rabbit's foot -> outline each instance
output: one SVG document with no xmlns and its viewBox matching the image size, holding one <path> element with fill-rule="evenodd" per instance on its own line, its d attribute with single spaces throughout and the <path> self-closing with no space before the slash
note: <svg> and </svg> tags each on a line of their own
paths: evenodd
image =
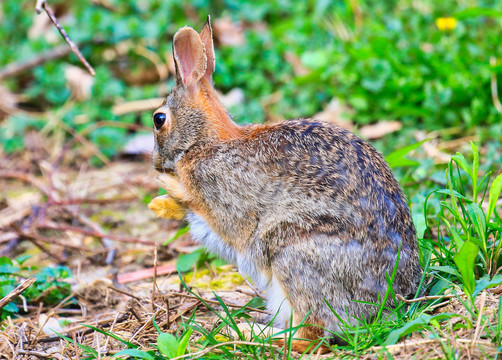
<svg viewBox="0 0 502 360">
<path fill-rule="evenodd" d="M 285 333 L 279 334 L 285 330 L 282 329 L 256 323 L 251 324 L 249 323 L 242 323 L 237 325 L 239 330 L 246 340 L 252 341 L 256 337 L 264 339 L 270 337 L 274 345 L 283 346 L 288 346 L 288 341 L 285 337 Z M 299 353 L 303 353 L 306 351 L 311 352 L 315 349 L 314 353 L 325 354 L 331 350 L 325 345 L 318 346 L 319 340 L 307 340 L 291 339 L 291 349 Z M 303 334 L 296 334 L 294 338 L 299 337 L 316 335 L 318 334 L 308 334 L 309 331 L 301 330 L 306 328 L 301 328 L 299 332 Z M 231 339 L 239 339 L 237 332 L 231 328 L 230 333 Z"/>
<path fill-rule="evenodd" d="M 283 331 L 282 329 L 277 328 L 257 323 L 241 323 L 237 325 L 239 330 L 246 340 L 253 340 L 254 337 L 265 338 L 269 337 L 273 337 L 275 333 Z M 230 336 L 234 339 L 239 339 L 239 335 L 234 329 L 230 329 Z"/>
<path fill-rule="evenodd" d="M 307 340 L 291 339 L 291 349 L 296 352 L 301 354 L 306 353 L 325 354 L 331 351 L 329 347 L 325 345 L 319 345 L 320 340 Z M 274 341 L 274 344 L 280 346 L 284 346 L 288 347 L 288 341 L 284 339 L 279 339 Z"/>
<path fill-rule="evenodd" d="M 169 195 L 162 195 L 158 196 L 151 200 L 148 206 L 155 214 L 158 217 L 177 220 L 181 220 L 185 217 L 186 213 L 186 209 L 174 198 Z"/>
</svg>

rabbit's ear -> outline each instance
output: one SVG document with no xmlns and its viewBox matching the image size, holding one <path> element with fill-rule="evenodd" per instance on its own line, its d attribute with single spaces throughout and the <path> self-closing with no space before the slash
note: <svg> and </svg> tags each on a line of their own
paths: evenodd
<svg viewBox="0 0 502 360">
<path fill-rule="evenodd" d="M 183 27 L 174 35 L 173 46 L 173 51 L 176 67 L 176 73 L 177 82 L 186 87 L 194 86 L 198 80 L 202 78 L 206 70 L 207 63 L 204 46 L 198 33 L 193 29 L 189 27 Z"/>
<path fill-rule="evenodd" d="M 215 69 L 215 58 L 214 47 L 213 42 L 212 29 L 210 21 L 210 15 L 208 15 L 207 20 L 204 26 L 199 35 L 205 48 L 207 60 L 207 65 L 206 70 L 204 76 L 211 84 L 212 82 L 212 75 Z"/>
</svg>

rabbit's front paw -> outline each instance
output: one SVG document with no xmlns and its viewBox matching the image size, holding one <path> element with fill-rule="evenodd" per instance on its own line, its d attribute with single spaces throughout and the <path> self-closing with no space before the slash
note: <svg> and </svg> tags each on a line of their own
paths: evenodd
<svg viewBox="0 0 502 360">
<path fill-rule="evenodd" d="M 186 209 L 174 198 L 168 195 L 162 195 L 156 197 L 149 202 L 148 207 L 154 212 L 157 217 L 159 217 L 177 220 L 181 220 L 185 217 L 186 213 Z"/>
<path fill-rule="evenodd" d="M 162 173 L 157 176 L 155 180 L 162 188 L 166 190 L 166 191 L 170 197 L 175 199 L 180 202 L 187 201 L 187 196 L 185 190 L 179 181 L 179 179 L 175 176 Z"/>
</svg>

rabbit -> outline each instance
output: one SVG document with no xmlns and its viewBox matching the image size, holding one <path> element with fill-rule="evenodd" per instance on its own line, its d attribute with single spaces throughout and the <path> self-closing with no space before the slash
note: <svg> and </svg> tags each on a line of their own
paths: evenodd
<svg viewBox="0 0 502 360">
<path fill-rule="evenodd" d="M 176 83 L 164 103 L 153 114 L 155 146 L 153 153 L 153 167 L 163 175 L 162 185 L 168 194 L 153 199 L 149 206 L 158 216 L 187 220 L 193 237 L 210 251 L 234 264 L 266 293 L 268 311 L 275 316 L 274 325 L 280 328 L 308 324 L 298 330 L 292 343 L 294 349 L 301 351 L 327 337 L 335 344 L 343 322 L 357 324 L 357 318 L 374 319 L 380 307 L 368 303 L 382 303 L 388 286 L 387 278 L 395 270 L 393 292 L 405 296 L 415 296 L 422 273 L 419 261 L 417 237 L 405 196 L 384 159 L 369 143 L 346 130 L 331 124 L 307 119 L 299 119 L 270 124 L 237 125 L 219 100 L 212 84 L 215 60 L 211 26 L 209 17 L 200 34 L 186 26 L 177 31 L 172 42 L 176 73 Z M 393 307 L 390 295 L 384 305 Z"/>
</svg>

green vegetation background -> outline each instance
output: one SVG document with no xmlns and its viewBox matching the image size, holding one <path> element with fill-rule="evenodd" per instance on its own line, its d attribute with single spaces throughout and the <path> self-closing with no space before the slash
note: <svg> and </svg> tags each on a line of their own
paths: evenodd
<svg viewBox="0 0 502 360">
<path fill-rule="evenodd" d="M 453 127 L 474 131 L 486 138 L 502 132 L 501 117 L 493 105 L 490 87 L 491 77 L 502 72 L 500 37 L 502 30 L 502 4 L 496 0 L 482 1 L 343 1 L 247 0 L 139 1 L 135 0 L 63 1 L 53 0 L 48 3 L 60 16 L 61 23 L 97 72 L 90 99 L 74 101 L 63 72 L 67 63 L 82 66 L 73 54 L 54 61 L 49 61 L 20 76 L 4 79 L 3 83 L 11 92 L 24 94 L 23 107 L 37 111 L 57 111 L 65 123 L 79 131 L 98 121 L 111 120 L 129 123 L 139 122 L 151 127 L 151 114 L 115 116 L 110 108 L 117 103 L 165 95 L 174 80 L 160 81 L 158 77 L 144 76 L 145 72 L 155 70 L 155 64 L 137 51 L 138 46 L 156 55 L 163 61 L 170 55 L 173 32 L 185 24 L 200 29 L 209 13 L 214 20 L 227 16 L 243 25 L 243 44 L 232 46 L 216 43 L 217 66 L 213 81 L 222 93 L 241 87 L 245 95 L 244 103 L 230 109 L 238 122 L 261 122 L 270 117 L 290 118 L 310 116 L 323 109 L 332 98 L 337 97 L 355 111 L 349 116 L 357 125 L 386 120 L 400 120 L 406 128 L 432 130 Z M 34 58 L 64 42 L 53 25 L 47 30 L 55 35 L 36 34 L 28 38 L 27 34 L 35 19 L 35 1 L 6 0 L 1 3 L 0 46 L 0 67 Z M 1 143 L 7 153 L 24 148 L 24 131 L 30 127 L 41 128 L 47 119 L 17 115 L 4 120 L 0 134 Z M 126 129 L 107 127 L 90 132 L 90 139 L 107 155 L 113 155 L 126 139 Z M 459 20 L 454 30 L 440 31 L 435 22 L 438 17 L 453 17 Z M 309 74 L 296 75 L 287 53 L 296 56 Z M 264 104 L 273 93 L 279 99 L 264 110 Z M 490 65 L 490 57 L 499 59 L 494 66 Z"/>
</svg>

